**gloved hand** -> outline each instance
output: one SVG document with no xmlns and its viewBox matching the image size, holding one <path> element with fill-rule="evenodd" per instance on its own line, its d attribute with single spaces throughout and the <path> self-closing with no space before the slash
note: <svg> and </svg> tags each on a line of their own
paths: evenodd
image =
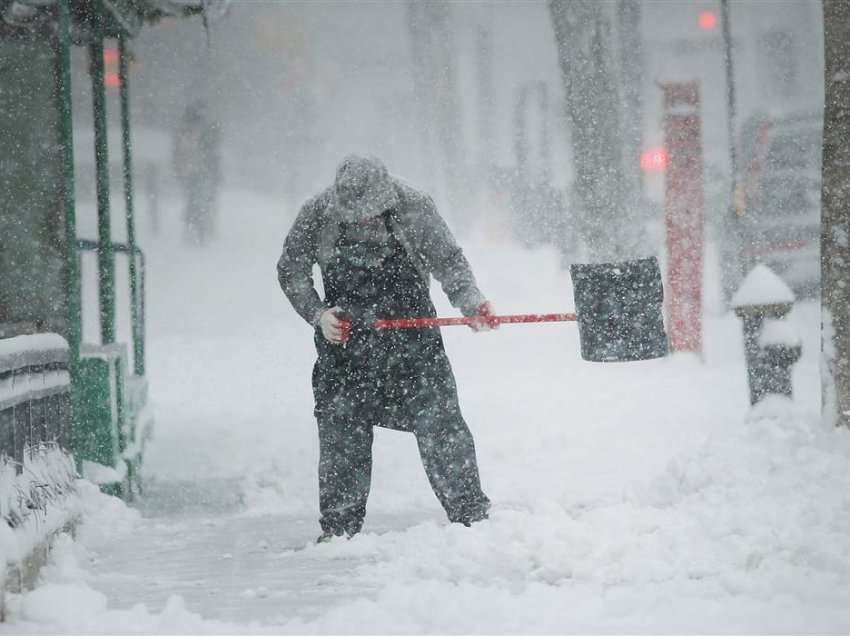
<svg viewBox="0 0 850 636">
<path fill-rule="evenodd" d="M 478 307 L 478 312 L 475 318 L 476 318 L 469 326 L 473 331 L 478 332 L 493 330 L 498 328 L 499 323 L 493 320 L 494 313 L 492 305 L 489 301 L 486 301 Z"/>
<path fill-rule="evenodd" d="M 336 315 L 342 311 L 340 307 L 333 307 L 323 312 L 320 317 L 319 322 L 319 326 L 325 339 L 334 344 L 344 344 L 348 339 L 350 331 L 350 322 L 341 319 Z"/>
</svg>

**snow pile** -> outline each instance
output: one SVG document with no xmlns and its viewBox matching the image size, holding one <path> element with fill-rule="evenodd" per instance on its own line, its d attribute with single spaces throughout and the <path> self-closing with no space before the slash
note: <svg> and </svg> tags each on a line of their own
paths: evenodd
<svg viewBox="0 0 850 636">
<path fill-rule="evenodd" d="M 159 612 L 140 604 L 124 609 L 110 609 L 105 596 L 91 587 L 88 574 L 81 565 L 98 545 L 129 535 L 139 518 L 119 500 L 103 496 L 89 484 L 84 491 L 86 513 L 79 544 L 61 540 L 43 587 L 11 602 L 15 633 L 438 633 L 691 632 L 842 632 L 850 629 L 850 609 L 845 601 L 850 584 L 850 481 L 850 432 L 822 429 L 815 418 L 778 396 L 761 402 L 737 430 L 708 437 L 694 451 L 678 455 L 652 479 L 637 482 L 620 496 L 584 501 L 538 497 L 522 505 L 497 503 L 489 520 L 469 528 L 432 521 L 380 534 L 366 532 L 354 538 L 277 553 L 268 549 L 267 573 L 256 571 L 256 585 L 239 594 L 244 604 L 265 598 L 275 606 L 288 600 L 265 582 L 269 572 L 321 562 L 324 573 L 315 578 L 310 568 L 302 571 L 304 585 L 359 591 L 315 615 L 299 612 L 276 624 L 238 624 L 202 618 L 172 594 Z"/>
<path fill-rule="evenodd" d="M 121 460 L 117 463 L 117 467 L 105 466 L 101 464 L 83 459 L 82 466 L 82 474 L 85 479 L 95 484 L 108 484 L 121 483 L 127 475 L 127 466 L 125 461 Z"/>
<path fill-rule="evenodd" d="M 215 633 L 226 634 L 235 633 L 233 626 L 203 620 L 197 615 L 186 610 L 180 597 L 172 597 L 163 611 L 158 614 L 149 612 L 142 603 L 127 610 L 107 610 L 107 600 L 105 595 L 83 584 L 48 584 L 25 596 L 20 606 L 21 628 L 25 630 L 32 629 L 32 633 L 66 633 L 107 634 L 122 633 L 153 634 Z M 40 625 L 26 625 L 26 621 L 33 621 Z"/>
<path fill-rule="evenodd" d="M 123 500 L 102 493 L 96 485 L 84 480 L 77 480 L 77 488 L 80 498 L 81 521 L 76 531 L 76 536 L 80 543 L 87 548 L 96 548 L 108 541 L 127 536 L 136 528 L 140 518 L 140 513 L 136 510 L 127 506 Z"/>
<path fill-rule="evenodd" d="M 75 495 L 75 470 L 70 457 L 54 444 L 43 444 L 36 448 L 25 449 L 22 469 L 19 475 L 16 463 L 7 457 L 0 458 L 0 554 L 3 564 L 16 564 L 28 556 L 33 549 L 53 533 L 70 523 L 79 512 Z"/>
<path fill-rule="evenodd" d="M 313 621 L 292 621 L 286 628 L 293 632 L 453 633 L 599 631 L 769 631 L 814 632 L 850 629 L 850 607 L 845 603 L 850 586 L 850 496 L 850 434 L 846 431 L 824 431 L 780 397 L 763 402 L 734 435 L 710 437 L 697 452 L 676 458 L 648 485 L 638 485 L 619 500 L 586 507 L 555 501 L 535 501 L 526 509 L 495 509 L 491 520 L 470 529 L 423 524 L 400 533 L 368 534 L 346 541 L 306 548 L 325 558 L 360 562 L 347 585 L 374 590 L 377 597 L 343 605 Z"/>
<path fill-rule="evenodd" d="M 8 601 L 8 610 L 11 622 L 0 626 L 0 633 L 18 634 L 35 633 L 51 634 L 62 633 L 107 634 L 126 633 L 131 634 L 236 633 L 245 631 L 235 626 L 204 619 L 186 609 L 183 600 L 177 596 L 170 597 L 162 612 L 151 612 L 142 603 L 123 610 L 108 609 L 107 596 L 93 588 L 87 583 L 88 574 L 79 562 L 87 558 L 86 550 L 67 535 L 62 535 L 57 539 L 52 556 L 52 565 L 44 572 L 45 583 L 34 590 L 23 595 L 11 595 Z"/>
<path fill-rule="evenodd" d="M 0 634 L 51 633 L 137 633 L 141 634 L 158 633 L 256 633 L 256 626 L 242 627 L 205 619 L 187 610 L 180 596 L 171 596 L 161 612 L 152 612 L 142 604 L 119 610 L 108 608 L 107 596 L 89 585 L 90 576 L 84 564 L 94 559 L 92 551 L 109 541 L 127 539 L 138 524 L 139 514 L 117 498 L 105 495 L 93 484 L 80 480 L 77 484 L 78 504 L 82 521 L 77 532 L 78 542 L 66 534 L 59 535 L 53 546 L 50 564 L 42 572 L 42 586 L 22 595 L 12 594 L 7 597 L 8 622 L 0 625 Z"/>
</svg>

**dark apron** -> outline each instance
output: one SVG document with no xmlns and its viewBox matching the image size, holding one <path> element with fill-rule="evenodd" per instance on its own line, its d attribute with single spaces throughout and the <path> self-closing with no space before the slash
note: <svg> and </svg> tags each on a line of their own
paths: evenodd
<svg viewBox="0 0 850 636">
<path fill-rule="evenodd" d="M 352 323 L 351 339 L 343 346 L 330 344 L 318 329 L 315 336 L 318 359 L 314 367 L 313 382 L 317 417 L 332 413 L 338 415 L 346 412 L 352 417 L 368 419 L 373 425 L 407 431 L 415 431 L 417 405 L 427 398 L 429 404 L 441 403 L 451 410 L 458 409 L 455 381 L 438 328 L 375 330 L 369 325 L 378 318 L 431 317 L 436 315 L 427 285 L 391 229 L 391 211 L 382 215 L 389 236 L 387 241 L 373 244 L 349 238 L 349 225 L 341 224 L 334 257 L 322 270 L 326 304 L 341 307 Z"/>
</svg>

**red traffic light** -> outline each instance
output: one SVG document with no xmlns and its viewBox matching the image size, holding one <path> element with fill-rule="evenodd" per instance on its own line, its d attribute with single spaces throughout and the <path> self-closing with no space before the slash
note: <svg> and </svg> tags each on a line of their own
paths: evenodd
<svg viewBox="0 0 850 636">
<path fill-rule="evenodd" d="M 662 172 L 666 170 L 669 160 L 667 151 L 664 147 L 658 146 L 649 148 L 642 153 L 640 157 L 640 166 L 642 171 L 647 172 Z"/>
<path fill-rule="evenodd" d="M 104 47 L 103 52 L 103 57 L 105 69 L 104 76 L 104 83 L 107 88 L 119 88 L 121 83 L 119 74 L 115 68 L 119 61 L 119 54 L 118 50 L 114 48 Z"/>
<path fill-rule="evenodd" d="M 707 10 L 700 13 L 698 17 L 698 25 L 700 29 L 705 30 L 712 30 L 716 28 L 717 24 L 717 19 L 716 15 L 711 11 Z"/>
</svg>

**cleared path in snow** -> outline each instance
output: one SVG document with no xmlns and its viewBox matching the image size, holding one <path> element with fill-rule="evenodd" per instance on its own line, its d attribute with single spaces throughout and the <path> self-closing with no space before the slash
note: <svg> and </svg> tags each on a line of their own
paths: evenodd
<svg viewBox="0 0 850 636">
<path fill-rule="evenodd" d="M 237 492 L 238 483 L 219 481 L 211 493 L 193 486 L 175 494 L 180 484 L 155 484 L 142 508 L 145 517 L 134 530 L 132 537 L 122 537 L 100 546 L 95 560 L 87 566 L 91 574 L 90 585 L 107 593 L 111 606 L 121 608 L 143 603 L 152 611 L 161 612 L 173 594 L 183 597 L 187 608 L 206 617 L 237 623 L 256 621 L 269 625 L 284 625 L 295 616 L 315 618 L 328 608 L 367 594 L 375 595 L 380 587 L 377 582 L 371 589 L 350 585 L 358 558 L 328 558 L 327 551 L 304 548 L 315 535 L 314 520 L 290 515 L 239 515 L 232 498 L 225 495 Z M 423 520 L 373 514 L 365 531 L 380 533 L 414 524 Z M 175 495 L 192 497 L 185 511 L 159 510 L 152 507 L 159 501 L 167 500 Z"/>
</svg>

